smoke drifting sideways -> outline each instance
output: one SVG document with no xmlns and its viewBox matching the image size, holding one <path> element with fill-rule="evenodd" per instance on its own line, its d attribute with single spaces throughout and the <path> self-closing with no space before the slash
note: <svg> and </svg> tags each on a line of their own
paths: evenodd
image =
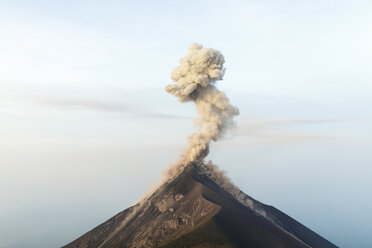
<svg viewBox="0 0 372 248">
<path fill-rule="evenodd" d="M 203 48 L 202 45 L 193 43 L 189 48 L 187 55 L 180 60 L 180 65 L 173 70 L 171 74 L 171 78 L 175 83 L 166 86 L 165 90 L 169 93 L 177 97 L 180 102 L 194 102 L 197 108 L 197 111 L 200 116 L 195 123 L 200 127 L 197 131 L 188 137 L 189 147 L 181 157 L 177 163 L 169 169 L 168 173 L 173 175 L 173 171 L 186 166 L 192 162 L 200 164 L 204 164 L 204 160 L 209 152 L 209 146 L 211 141 L 216 141 L 222 137 L 228 128 L 234 124 L 233 118 L 239 114 L 239 110 L 230 104 L 227 96 L 215 86 L 217 80 L 222 80 L 225 72 L 223 65 L 225 61 L 223 56 L 220 51 L 209 48 Z"/>
</svg>

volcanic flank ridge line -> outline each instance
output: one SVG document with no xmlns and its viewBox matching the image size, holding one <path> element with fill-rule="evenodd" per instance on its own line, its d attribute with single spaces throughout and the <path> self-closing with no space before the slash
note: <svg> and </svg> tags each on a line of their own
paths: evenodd
<svg viewBox="0 0 372 248">
<path fill-rule="evenodd" d="M 217 167 L 206 164 L 190 163 L 177 175 L 160 186 L 148 197 L 113 217 L 69 244 L 64 248 L 127 248 L 142 247 L 146 248 L 155 247 L 169 248 L 184 247 L 262 247 L 270 248 L 279 247 L 293 248 L 326 247 L 335 248 L 336 246 L 288 216 L 271 206 L 266 205 L 246 195 L 230 182 L 225 181 L 222 185 L 217 182 L 222 178 L 221 173 L 216 173 Z"/>
<path fill-rule="evenodd" d="M 233 198 L 238 201 L 243 205 L 249 208 L 258 215 L 263 217 L 292 237 L 300 242 L 306 247 L 310 247 L 305 243 L 283 227 L 279 220 L 275 220 L 275 217 L 268 215 L 265 211 L 262 203 L 253 199 L 240 190 L 237 186 L 233 184 L 230 180 L 224 173 L 224 171 L 217 169 L 219 168 L 210 161 L 206 164 L 198 163 L 193 162 L 179 170 L 177 174 L 165 182 L 154 191 L 146 197 L 141 200 L 135 205 L 132 207 L 131 212 L 120 224 L 103 242 L 98 248 L 102 248 L 109 241 L 118 233 L 124 229 L 127 224 L 131 222 L 132 219 L 141 217 L 141 214 L 145 213 L 151 205 L 156 206 L 160 212 L 171 211 L 172 207 L 178 200 L 183 198 L 183 194 L 176 194 L 173 198 L 157 202 L 157 196 L 164 195 L 164 190 L 171 185 L 176 183 L 182 175 L 184 173 L 191 170 L 195 170 L 198 172 L 198 176 L 206 178 L 214 182 L 219 187 Z M 147 247 L 144 243 L 142 247 Z"/>
<path fill-rule="evenodd" d="M 156 206 L 160 212 L 171 211 L 173 205 L 179 200 L 183 198 L 183 194 L 177 194 L 169 199 L 163 200 L 159 202 L 158 196 L 164 196 L 164 192 L 170 185 L 177 184 L 177 181 L 181 180 L 183 174 L 191 170 L 197 171 L 198 177 L 206 178 L 212 181 L 222 189 L 220 190 L 227 192 L 230 196 L 238 201 L 245 206 L 253 210 L 256 214 L 264 217 L 277 226 L 282 229 L 274 220 L 267 215 L 262 207 L 262 203 L 255 200 L 247 195 L 231 182 L 229 178 L 225 175 L 223 171 L 219 170 L 217 166 L 210 161 L 206 164 L 198 163 L 193 162 L 182 168 L 182 170 L 178 170 L 177 174 L 170 178 L 146 197 L 141 200 L 135 205 L 132 207 L 132 211 L 106 239 L 98 248 L 102 248 L 105 244 L 124 228 L 134 218 L 140 218 L 142 214 L 146 212 L 151 205 Z M 286 232 L 291 235 L 292 234 L 283 229 Z M 143 247 L 147 247 L 144 243 Z M 204 179 L 199 181 L 205 181 Z M 294 235 L 293 237 L 297 239 Z"/>
</svg>

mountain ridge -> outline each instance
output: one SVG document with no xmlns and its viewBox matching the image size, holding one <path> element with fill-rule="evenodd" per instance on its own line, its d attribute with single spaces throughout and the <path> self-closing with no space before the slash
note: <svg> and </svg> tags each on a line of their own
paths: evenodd
<svg viewBox="0 0 372 248">
<path fill-rule="evenodd" d="M 161 247 L 167 248 L 184 247 L 248 247 L 267 248 L 314 247 L 331 248 L 338 247 L 274 207 L 267 205 L 255 200 L 236 188 L 231 184 L 218 184 L 216 179 L 218 175 L 214 179 L 207 166 L 201 164 L 191 163 L 179 174 L 163 184 L 148 198 L 121 212 L 67 245 L 63 248 L 98 248 Z"/>
</svg>

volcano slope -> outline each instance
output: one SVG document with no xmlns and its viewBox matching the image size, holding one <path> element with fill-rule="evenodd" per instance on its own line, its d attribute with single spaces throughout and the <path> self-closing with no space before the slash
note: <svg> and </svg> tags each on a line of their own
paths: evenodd
<svg viewBox="0 0 372 248">
<path fill-rule="evenodd" d="M 272 248 L 296 248 L 315 247 L 328 248 L 338 247 L 285 214 L 273 207 L 261 203 L 246 195 L 240 191 L 240 199 L 230 193 L 205 174 L 201 166 L 196 164 L 190 164 L 177 176 L 160 187 L 147 199 L 123 211 L 67 245 L 63 248 L 93 248 L 160 247 L 164 248 L 191 247 L 199 248 L 210 247 L 224 248 L 233 247 Z"/>
</svg>

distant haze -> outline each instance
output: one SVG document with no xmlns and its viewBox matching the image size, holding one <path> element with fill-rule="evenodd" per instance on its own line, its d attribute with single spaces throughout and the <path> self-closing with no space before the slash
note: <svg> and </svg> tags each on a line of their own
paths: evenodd
<svg viewBox="0 0 372 248">
<path fill-rule="evenodd" d="M 341 247 L 369 248 L 371 243 L 372 215 L 368 214 L 372 206 L 372 153 L 372 59 L 372 3 L 368 1 L 199 1 L 29 1 L 0 2 L 0 200 L 0 248 L 60 247 L 132 204 L 161 179 L 161 171 L 178 159 L 188 147 L 186 136 L 197 131 L 192 122 L 198 115 L 193 103 L 181 104 L 171 95 L 164 91 L 165 86 L 174 83 L 169 75 L 192 42 L 221 51 L 226 61 L 224 79 L 216 85 L 240 110 L 236 119 L 237 126 L 216 143 L 212 142 L 207 160 L 212 159 L 245 192 L 256 199 L 276 207 Z"/>
</svg>

